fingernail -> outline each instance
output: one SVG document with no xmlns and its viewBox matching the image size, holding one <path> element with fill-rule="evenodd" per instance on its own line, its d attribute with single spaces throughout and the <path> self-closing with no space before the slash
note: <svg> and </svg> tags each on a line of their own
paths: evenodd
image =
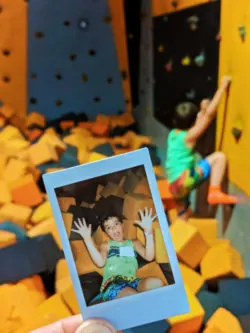
<svg viewBox="0 0 250 333">
<path fill-rule="evenodd" d="M 106 320 L 98 319 L 92 319 L 85 322 L 79 327 L 75 333 L 115 333 L 117 332 L 112 325 L 105 321 Z"/>
</svg>

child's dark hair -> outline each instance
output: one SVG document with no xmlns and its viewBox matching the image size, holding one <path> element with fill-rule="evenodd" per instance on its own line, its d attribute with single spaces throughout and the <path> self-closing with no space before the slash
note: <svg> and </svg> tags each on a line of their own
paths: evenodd
<svg viewBox="0 0 250 333">
<path fill-rule="evenodd" d="M 111 214 L 104 216 L 98 220 L 100 220 L 100 226 L 103 232 L 104 231 L 105 233 L 105 226 L 104 226 L 106 221 L 111 218 L 114 217 L 115 217 L 120 221 L 118 222 L 123 223 L 123 218 L 114 214 Z"/>
<path fill-rule="evenodd" d="M 176 108 L 174 116 L 174 127 L 178 129 L 185 130 L 189 129 L 190 128 L 194 125 L 199 110 L 198 109 L 196 105 L 190 102 L 186 102 L 178 105 Z"/>
</svg>

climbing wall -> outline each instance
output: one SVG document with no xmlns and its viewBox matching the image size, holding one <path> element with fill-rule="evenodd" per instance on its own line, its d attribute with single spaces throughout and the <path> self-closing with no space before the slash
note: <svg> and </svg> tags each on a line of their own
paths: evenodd
<svg viewBox="0 0 250 333">
<path fill-rule="evenodd" d="M 211 3 L 203 4 L 173 13 L 157 16 L 154 20 L 155 31 L 154 48 L 154 74 L 156 79 L 154 91 L 155 117 L 169 127 L 172 127 L 173 113 L 177 104 L 185 101 L 189 101 L 198 105 L 203 98 L 211 98 L 217 88 L 219 49 L 219 42 L 217 38 L 220 24 L 220 1 Z"/>
<path fill-rule="evenodd" d="M 0 101 L 11 105 L 19 115 L 23 117 L 26 113 L 26 71 L 27 63 L 26 65 L 27 43 L 27 2 L 18 0 L 1 0 L 0 3 L 0 79 Z"/>
<path fill-rule="evenodd" d="M 84 112 L 90 119 L 94 119 L 98 113 L 117 114 L 125 111 L 125 101 L 122 86 L 122 79 L 127 79 L 127 73 L 120 71 L 117 57 L 116 48 L 108 4 L 106 0 L 93 1 L 67 0 L 57 0 L 52 2 L 48 0 L 29 2 L 28 19 L 29 28 L 28 33 L 28 111 L 41 111 L 49 121 L 70 112 L 78 113 Z"/>
<path fill-rule="evenodd" d="M 248 0 L 242 0 L 238 3 L 232 0 L 222 1 L 222 11 L 221 34 L 220 75 L 228 73 L 232 76 L 233 80 L 230 91 L 230 96 L 221 105 L 218 116 L 217 124 L 217 147 L 221 149 L 226 153 L 229 160 L 229 175 L 231 182 L 238 186 L 250 196 L 250 180 L 249 176 L 250 164 L 249 153 L 250 131 L 249 96 L 250 78 L 250 69 L 249 65 L 250 53 L 250 4 Z M 233 130 L 237 132 L 242 135 L 237 139 L 233 134 Z M 245 29 L 246 35 L 244 40 L 244 29 L 242 29 L 243 34 L 241 38 L 240 31 L 241 26 Z"/>
</svg>

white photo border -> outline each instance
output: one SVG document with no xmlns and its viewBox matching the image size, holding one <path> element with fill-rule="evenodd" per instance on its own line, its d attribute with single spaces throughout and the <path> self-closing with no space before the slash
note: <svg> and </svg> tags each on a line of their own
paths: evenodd
<svg viewBox="0 0 250 333">
<path fill-rule="evenodd" d="M 115 156 L 91 163 L 82 165 L 43 175 L 43 179 L 45 187 L 59 232 L 72 280 L 78 302 L 83 319 L 100 318 L 107 320 L 118 330 L 122 330 L 139 326 L 183 314 L 188 313 L 190 309 L 182 278 L 178 261 L 169 230 L 167 219 L 164 210 L 148 149 L 147 147 L 121 155 Z M 56 188 L 66 186 L 75 183 L 142 165 L 144 166 L 158 218 L 161 228 L 171 267 L 174 276 L 175 284 L 132 296 L 127 297 L 87 307 L 83 294 L 74 259 L 55 191 Z"/>
</svg>

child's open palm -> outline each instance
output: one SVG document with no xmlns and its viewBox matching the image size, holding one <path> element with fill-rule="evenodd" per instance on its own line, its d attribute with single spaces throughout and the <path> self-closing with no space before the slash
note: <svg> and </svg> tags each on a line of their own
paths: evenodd
<svg viewBox="0 0 250 333">
<path fill-rule="evenodd" d="M 136 224 L 142 228 L 145 232 L 151 232 L 152 230 L 152 224 L 155 219 L 157 216 L 158 215 L 152 216 L 152 207 L 149 212 L 147 206 L 145 209 L 145 213 L 144 213 L 140 210 L 139 209 L 139 214 L 141 218 L 141 221 L 135 221 L 135 225 Z"/>
<path fill-rule="evenodd" d="M 88 227 L 84 218 L 80 219 L 79 217 L 78 220 L 78 224 L 75 220 L 74 222 L 76 229 L 72 229 L 72 231 L 79 234 L 85 240 L 90 239 L 91 237 L 91 235 L 92 227 L 90 223 Z"/>
</svg>

